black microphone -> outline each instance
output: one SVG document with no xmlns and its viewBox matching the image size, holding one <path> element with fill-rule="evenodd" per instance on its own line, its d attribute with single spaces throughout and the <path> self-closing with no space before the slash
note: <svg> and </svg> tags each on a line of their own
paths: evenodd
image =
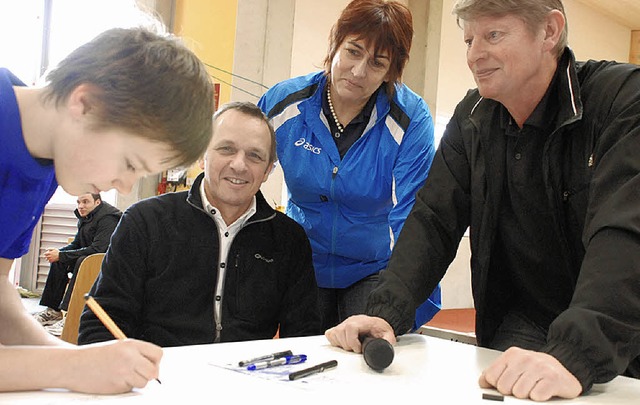
<svg viewBox="0 0 640 405">
<path fill-rule="evenodd" d="M 381 371 L 388 367 L 392 363 L 394 356 L 394 350 L 392 345 L 387 340 L 380 338 L 374 338 L 370 336 L 361 336 L 360 340 L 362 344 L 362 354 L 367 365 L 372 369 L 377 371 Z"/>
</svg>

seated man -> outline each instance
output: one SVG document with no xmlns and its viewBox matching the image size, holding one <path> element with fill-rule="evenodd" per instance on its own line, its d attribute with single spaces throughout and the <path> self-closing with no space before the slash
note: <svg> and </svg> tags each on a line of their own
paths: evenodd
<svg viewBox="0 0 640 405">
<path fill-rule="evenodd" d="M 106 254 L 101 273 L 91 290 L 91 294 L 127 336 L 149 341 L 164 347 L 172 346 L 272 338 L 279 331 L 281 337 L 321 334 L 317 297 L 317 287 L 312 261 L 310 244 L 302 227 L 285 215 L 271 208 L 258 189 L 267 180 L 276 159 L 274 130 L 259 108 L 252 103 L 228 103 L 214 115 L 213 137 L 201 163 L 204 173 L 200 174 L 189 191 L 167 194 L 137 202 L 125 212 Z M 92 312 L 85 308 L 79 327 L 79 345 L 114 338 Z"/>
<path fill-rule="evenodd" d="M 73 212 L 78 219 L 78 230 L 73 241 L 69 244 L 59 249 L 47 249 L 44 255 L 51 265 L 40 302 L 46 309 L 34 315 L 43 326 L 51 325 L 48 329 L 50 333 L 59 336 L 64 325 L 62 311 L 67 311 L 77 272 L 82 261 L 88 256 L 95 253 L 103 253 L 107 250 L 111 236 L 117 225 L 122 214 L 120 210 L 107 203 L 103 202 L 99 193 L 94 194 L 89 193 L 78 196 L 77 201 L 77 209 Z"/>
</svg>

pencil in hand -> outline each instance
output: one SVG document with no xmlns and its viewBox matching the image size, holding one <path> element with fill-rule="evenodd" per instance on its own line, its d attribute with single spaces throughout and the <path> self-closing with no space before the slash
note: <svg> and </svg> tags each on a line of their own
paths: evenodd
<svg viewBox="0 0 640 405">
<path fill-rule="evenodd" d="M 111 318 L 98 303 L 96 300 L 87 293 L 84 297 L 87 305 L 90 309 L 103 324 L 113 335 L 117 340 L 122 340 L 127 338 L 123 331 L 119 328 Z M 160 380 L 156 378 L 156 381 L 161 384 Z"/>
<path fill-rule="evenodd" d="M 126 339 L 126 335 L 122 331 L 98 303 L 95 299 L 88 294 L 85 294 L 85 300 L 87 305 L 108 330 L 112 333 L 115 338 L 121 340 Z"/>
</svg>

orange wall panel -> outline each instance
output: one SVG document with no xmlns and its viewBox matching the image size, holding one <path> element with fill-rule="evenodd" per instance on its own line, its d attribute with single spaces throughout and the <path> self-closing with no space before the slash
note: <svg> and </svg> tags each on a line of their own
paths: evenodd
<svg viewBox="0 0 640 405">
<path fill-rule="evenodd" d="M 226 83 L 231 83 L 231 75 L 222 71 L 231 72 L 233 68 L 237 9 L 237 0 L 176 0 L 176 13 L 174 23 L 174 33 L 184 39 L 185 41 L 204 63 L 210 66 L 209 71 L 215 82 L 220 83 L 220 104 L 230 101 L 231 87 Z"/>
</svg>

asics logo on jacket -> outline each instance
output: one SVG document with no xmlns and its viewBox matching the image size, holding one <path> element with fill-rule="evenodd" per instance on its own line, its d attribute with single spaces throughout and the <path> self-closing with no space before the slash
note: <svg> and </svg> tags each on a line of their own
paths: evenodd
<svg viewBox="0 0 640 405">
<path fill-rule="evenodd" d="M 322 148 L 311 145 L 310 143 L 305 140 L 305 138 L 301 138 L 296 141 L 295 141 L 294 145 L 298 147 L 303 146 L 303 148 L 317 155 L 321 154 Z"/>
</svg>

